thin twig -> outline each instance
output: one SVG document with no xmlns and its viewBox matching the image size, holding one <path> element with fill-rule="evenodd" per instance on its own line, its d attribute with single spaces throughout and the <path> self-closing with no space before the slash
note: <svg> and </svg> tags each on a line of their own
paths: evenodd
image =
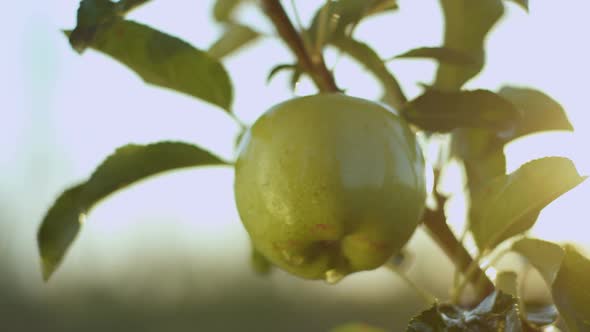
<svg viewBox="0 0 590 332">
<path fill-rule="evenodd" d="M 424 289 L 425 288 L 420 287 L 414 283 L 411 279 L 392 262 L 385 263 L 386 268 L 395 273 L 409 286 L 423 299 L 425 303 L 429 305 L 438 302 L 437 298 L 432 294 Z"/>
<path fill-rule="evenodd" d="M 460 269 L 455 269 L 455 271 L 453 281 L 453 290 L 454 292 L 458 288 L 460 283 L 461 271 L 458 270 Z M 463 246 L 468 233 L 468 228 L 464 227 L 458 239 L 459 243 Z"/>
<path fill-rule="evenodd" d="M 326 67 L 323 57 L 320 53 L 315 62 L 307 50 L 302 39 L 289 18 L 279 0 L 261 0 L 262 7 L 265 13 L 272 22 L 280 36 L 296 56 L 301 67 L 312 79 L 320 91 L 327 92 L 336 92 L 340 91 L 335 82 L 333 75 Z"/>
<path fill-rule="evenodd" d="M 444 212 L 444 205 L 445 201 L 444 197 L 437 195 L 438 207 L 435 211 L 431 210 L 426 210 L 423 219 L 423 223 L 428 233 L 454 264 L 463 274 L 474 287 L 476 291 L 477 300 L 482 300 L 494 290 L 494 286 L 490 279 L 485 274 L 464 247 L 459 241 L 451 230 L 446 222 L 446 218 Z"/>
<path fill-rule="evenodd" d="M 474 276 L 474 274 L 481 270 L 484 274 L 487 269 L 480 267 L 479 263 L 484 256 L 484 253 L 480 253 L 475 257 L 466 269 L 462 272 L 464 280 L 455 288 L 453 289 L 451 298 L 451 302 L 456 303 L 458 302 L 463 292 L 466 287 L 471 281 Z"/>
</svg>

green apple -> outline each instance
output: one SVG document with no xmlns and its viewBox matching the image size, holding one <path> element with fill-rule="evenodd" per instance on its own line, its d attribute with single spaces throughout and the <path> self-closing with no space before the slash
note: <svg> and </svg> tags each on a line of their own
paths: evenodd
<svg viewBox="0 0 590 332">
<path fill-rule="evenodd" d="M 378 268 L 407 243 L 418 225 L 425 206 L 426 189 L 423 157 L 414 135 L 401 117 L 385 105 L 340 94 L 320 94 L 290 100 L 274 106 L 260 117 L 242 138 L 235 167 L 235 196 L 239 215 L 257 250 L 275 265 L 295 275 L 309 279 L 324 279 L 332 283 L 353 272 Z"/>
</svg>

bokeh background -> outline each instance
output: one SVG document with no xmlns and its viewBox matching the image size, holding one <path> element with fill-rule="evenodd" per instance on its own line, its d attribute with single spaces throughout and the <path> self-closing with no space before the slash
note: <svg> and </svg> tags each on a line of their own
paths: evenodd
<svg viewBox="0 0 590 332">
<path fill-rule="evenodd" d="M 325 331 L 341 322 L 362 321 L 401 332 L 410 317 L 425 306 L 422 301 L 399 277 L 384 269 L 356 274 L 335 286 L 300 280 L 277 271 L 267 278 L 257 277 L 249 267 L 249 244 L 233 203 L 231 168 L 211 168 L 187 170 L 153 178 L 109 198 L 93 210 L 64 263 L 49 283 L 42 283 L 35 239 L 37 228 L 48 207 L 65 188 L 86 178 L 113 149 L 131 142 L 146 143 L 162 140 L 180 140 L 197 143 L 230 159 L 238 128 L 231 118 L 213 106 L 180 94 L 145 85 L 136 75 L 109 58 L 89 50 L 82 57 L 73 51 L 59 30 L 74 27 L 78 0 L 52 1 L 14 1 L 6 5 L 2 21 L 0 136 L 2 151 L 0 155 L 0 331 Z M 550 154 L 572 157 L 581 173 L 590 174 L 588 92 L 590 48 L 587 43 L 589 1 L 581 0 L 559 2 L 531 0 L 530 14 L 506 0 L 507 14 L 489 37 L 487 68 L 467 86 L 495 89 L 506 83 L 539 88 L 562 103 L 577 132 L 528 136 L 506 147 L 510 171 L 532 158 Z M 293 96 L 286 75 L 280 74 L 268 85 L 265 78 L 273 65 L 290 61 L 292 57 L 278 39 L 267 38 L 224 60 L 235 84 L 235 112 L 245 123 L 252 123 L 268 106 Z M 438 1 L 399 0 L 401 11 L 367 20 L 357 28 L 356 36 L 373 45 L 384 58 L 418 47 L 440 45 L 442 20 Z M 212 0 L 156 0 L 134 12 L 130 17 L 180 37 L 205 50 L 223 30 L 210 19 Z M 532 233 L 539 237 L 560 242 L 572 241 L 587 249 L 590 244 L 587 210 L 590 184 L 584 183 L 545 209 Z M 453 274 L 447 259 L 418 231 L 409 246 L 412 253 L 408 276 L 442 298 Z M 359 65 L 328 50 L 327 63 L 336 69 L 337 80 L 351 95 L 378 99 L 380 87 Z M 389 64 L 410 97 L 420 93 L 418 82 L 430 82 L 436 65 L 431 61 L 399 60 Z M 271 37 L 273 29 L 253 4 L 244 6 L 238 17 Z M 301 19 L 307 23 L 322 1 L 296 1 Z M 458 200 L 450 218 L 457 228 L 462 224 L 462 202 Z M 310 82 L 299 83 L 295 94 L 313 93 Z M 534 298 L 547 296 L 540 286 Z M 283 1 L 292 15 L 292 7 Z"/>
</svg>

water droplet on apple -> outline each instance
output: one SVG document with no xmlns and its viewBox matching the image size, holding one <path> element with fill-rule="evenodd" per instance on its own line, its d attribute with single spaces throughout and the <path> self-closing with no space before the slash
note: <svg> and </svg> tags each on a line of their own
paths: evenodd
<svg viewBox="0 0 590 332">
<path fill-rule="evenodd" d="M 302 256 L 298 256 L 300 255 L 292 257 L 291 263 L 298 266 L 303 264 L 305 262 L 305 258 Z"/>
<path fill-rule="evenodd" d="M 325 276 L 325 280 L 328 284 L 332 284 L 332 285 L 337 283 L 344 278 L 344 274 L 343 274 L 335 269 L 331 269 L 331 270 L 326 271 Z"/>
</svg>

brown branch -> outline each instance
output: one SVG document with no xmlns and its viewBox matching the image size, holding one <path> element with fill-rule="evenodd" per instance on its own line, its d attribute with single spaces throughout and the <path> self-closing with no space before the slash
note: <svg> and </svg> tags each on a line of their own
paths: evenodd
<svg viewBox="0 0 590 332">
<path fill-rule="evenodd" d="M 297 58 L 300 66 L 312 79 L 320 91 L 327 92 L 336 92 L 340 91 L 336 84 L 333 76 L 326 66 L 322 54 L 312 57 L 309 53 L 300 35 L 295 28 L 285 11 L 279 0 L 261 0 L 262 9 L 272 22 L 280 36 Z"/>
<path fill-rule="evenodd" d="M 435 211 L 427 209 L 424 214 L 423 219 L 423 223 L 430 236 L 450 259 L 459 271 L 465 275 L 468 271 L 469 267 L 473 264 L 473 259 L 448 226 L 444 212 L 444 207 L 445 199 L 438 195 L 438 207 Z M 474 287 L 476 291 L 476 304 L 481 301 L 495 289 L 494 285 L 481 269 L 476 265 L 477 269 L 472 273 L 469 281 Z"/>
</svg>

